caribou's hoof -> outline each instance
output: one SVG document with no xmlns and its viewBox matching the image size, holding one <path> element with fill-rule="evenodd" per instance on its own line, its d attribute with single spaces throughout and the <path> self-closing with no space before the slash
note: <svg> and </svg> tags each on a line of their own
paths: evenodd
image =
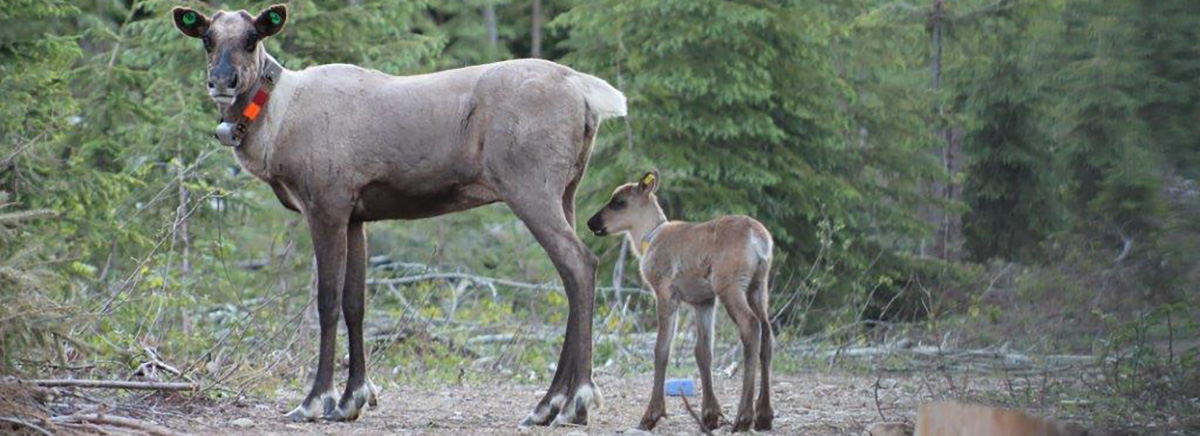
<svg viewBox="0 0 1200 436">
<path fill-rule="evenodd" d="M 662 412 L 646 413 L 638 424 L 637 428 L 638 430 L 649 431 L 653 430 L 661 419 L 665 418 L 666 414 Z"/>
<path fill-rule="evenodd" d="M 377 406 L 377 402 L 376 398 L 378 389 L 372 382 L 368 381 L 352 391 L 347 391 L 334 409 L 325 415 L 324 419 L 330 421 L 354 421 L 360 418 L 364 409 L 368 406 L 373 408 Z"/>
<path fill-rule="evenodd" d="M 753 420 L 750 413 L 739 413 L 737 418 L 733 425 L 732 432 L 748 431 L 750 428 Z"/>
<path fill-rule="evenodd" d="M 536 406 L 534 410 L 521 421 L 520 426 L 525 427 L 549 425 L 559 412 L 566 401 L 566 396 L 562 394 L 556 394 L 547 402 Z"/>
<path fill-rule="evenodd" d="M 773 411 L 759 411 L 759 412 L 754 421 L 754 429 L 760 431 L 772 430 L 774 416 Z"/>
<path fill-rule="evenodd" d="M 588 384 L 577 388 L 574 396 L 563 406 L 551 425 L 557 426 L 564 425 L 581 425 L 586 426 L 588 423 L 588 408 L 593 406 L 600 407 L 602 400 L 599 390 L 592 385 Z"/>
<path fill-rule="evenodd" d="M 311 396 L 305 399 L 301 404 L 291 411 L 286 414 L 285 418 L 294 422 L 310 422 L 315 421 L 322 417 L 327 415 L 336 408 L 336 393 L 331 390 L 325 393 L 315 397 Z"/>
<path fill-rule="evenodd" d="M 720 427 L 723 417 L 719 408 L 714 409 L 710 409 L 702 411 L 702 422 L 704 427 L 709 430 L 714 430 Z"/>
<path fill-rule="evenodd" d="M 523 427 L 553 425 L 588 425 L 588 407 L 600 407 L 602 400 L 599 390 L 590 384 L 576 388 L 574 395 L 569 397 L 563 394 L 556 394 L 541 403 L 519 423 Z"/>
</svg>

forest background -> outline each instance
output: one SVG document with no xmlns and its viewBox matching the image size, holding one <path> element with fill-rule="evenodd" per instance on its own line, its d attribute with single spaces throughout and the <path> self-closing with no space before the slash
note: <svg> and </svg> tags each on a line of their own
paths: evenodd
<svg viewBox="0 0 1200 436">
<path fill-rule="evenodd" d="M 771 306 L 781 346 L 847 347 L 889 343 L 897 338 L 960 348 L 1000 347 L 1044 354 L 1084 354 L 1114 368 L 1105 392 L 1127 398 L 1121 407 L 1155 409 L 1145 396 L 1188 399 L 1174 405 L 1196 408 L 1200 263 L 1200 3 L 1190 0 L 738 0 L 291 0 L 287 30 L 264 43 L 291 70 L 326 63 L 351 63 L 393 74 L 416 74 L 512 58 L 544 57 L 605 78 L 629 96 L 630 117 L 605 122 L 578 198 L 583 219 L 603 204 L 612 188 L 652 168 L 662 173 L 661 198 L 669 218 L 698 221 L 733 213 L 755 216 L 773 232 L 777 246 Z M 302 385 L 312 348 L 311 246 L 303 220 L 280 206 L 267 186 L 239 169 L 231 153 L 210 137 L 217 116 L 205 88 L 201 43 L 177 33 L 167 11 L 181 2 L 160 0 L 6 0 L 0 11 L 0 373 L 33 377 L 84 364 L 99 373 L 125 374 L 152 353 L 215 386 L 211 396 L 245 395 L 281 385 Z M 548 259 L 507 207 L 497 205 L 431 220 L 375 223 L 368 228 L 372 264 L 368 324 L 377 338 L 371 365 L 405 383 L 438 374 L 461 378 L 464 366 L 542 380 L 556 353 L 567 307 Z M 628 345 L 653 330 L 653 302 L 641 289 L 634 260 L 621 240 L 582 236 L 601 259 L 596 362 L 645 372 L 650 361 Z M 200 10 L 263 8 L 267 1 L 189 1 Z M 783 352 L 782 367 L 798 370 L 821 360 Z"/>
</svg>

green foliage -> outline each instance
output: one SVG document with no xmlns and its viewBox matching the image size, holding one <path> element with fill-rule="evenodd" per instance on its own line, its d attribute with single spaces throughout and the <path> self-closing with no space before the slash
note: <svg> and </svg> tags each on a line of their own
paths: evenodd
<svg viewBox="0 0 1200 436">
<path fill-rule="evenodd" d="M 1010 10 L 975 24 L 980 27 L 979 40 L 970 45 L 971 51 L 980 55 L 970 57 L 963 67 L 965 79 L 960 87 L 967 116 L 971 117 L 964 145 L 968 161 L 963 191 L 970 210 L 963 217 L 967 251 L 974 260 L 983 261 L 996 257 L 1020 261 L 1036 261 L 1046 238 L 1059 228 L 1059 213 L 1054 209 L 1059 202 L 1055 190 L 1055 164 L 1049 138 L 1038 121 L 1045 103 L 1044 79 L 1040 79 L 1034 45 L 1025 38 L 1037 16 L 1053 12 L 1034 3 L 1022 3 Z"/>
<path fill-rule="evenodd" d="M 876 206 L 911 201 L 916 178 L 932 173 L 931 161 L 910 159 L 924 146 L 919 117 L 911 115 L 922 99 L 902 89 L 911 60 L 900 56 L 873 57 L 902 45 L 902 41 L 879 42 L 868 36 L 852 35 L 854 22 L 834 21 L 834 16 L 854 16 L 854 9 L 800 1 L 749 3 L 722 1 L 597 1 L 579 5 L 553 23 L 569 30 L 566 45 L 574 51 L 563 59 L 578 68 L 620 78 L 630 102 L 634 148 L 608 143 L 598 148 L 596 160 L 618 163 L 603 170 L 604 191 L 649 167 L 659 167 L 665 180 L 662 197 L 669 217 L 702 221 L 722 214 L 741 213 L 761 219 L 773 233 L 781 250 L 789 254 L 784 270 L 801 270 L 818 261 L 836 265 L 840 275 L 869 278 L 831 283 L 832 301 L 865 290 L 876 277 L 904 275 L 894 270 L 871 271 L 871 262 L 881 254 L 890 260 L 899 254 L 886 246 L 909 245 L 920 230 L 912 210 Z M 822 221 L 839 228 L 831 234 L 835 248 L 822 257 L 818 234 Z M 881 83 L 877 79 L 890 70 L 902 73 Z M 793 288 L 780 291 L 785 296 L 800 290 Z"/>
<path fill-rule="evenodd" d="M 630 118 L 604 123 L 580 196 L 578 219 L 582 224 L 616 186 L 653 167 L 665 176 L 661 196 L 671 219 L 703 220 L 740 212 L 764 221 L 778 241 L 772 301 L 781 337 L 835 331 L 870 320 L 933 319 L 965 310 L 970 319 L 1003 326 L 1006 314 L 984 298 L 992 286 L 979 263 L 1033 270 L 1011 287 L 1030 301 L 1058 293 L 1079 310 L 1193 301 L 1200 282 L 1199 152 L 1200 53 L 1195 48 L 1200 7 L 1192 0 L 969 0 L 948 5 L 942 89 L 931 91 L 929 2 L 778 0 L 544 0 L 543 56 L 610 80 L 630 97 Z M 117 356 L 125 363 L 148 345 L 214 379 L 233 380 L 239 366 L 277 372 L 295 343 L 309 299 L 310 247 L 302 219 L 279 206 L 270 188 L 238 170 L 228 151 L 210 139 L 215 112 L 204 90 L 204 55 L 199 41 L 179 35 L 167 12 L 180 2 L 158 0 L 0 2 L 0 192 L 0 359 Z M 285 31 L 264 43 L 290 69 L 341 61 L 396 74 L 412 74 L 530 55 L 533 0 L 324 1 L 294 0 Z M 507 209 L 498 205 L 438 219 L 370 225 L 371 254 L 456 271 L 542 283 L 558 278 L 540 247 Z M 496 325 L 501 332 L 563 323 L 567 307 L 562 293 L 525 294 L 455 287 L 439 282 L 393 289 L 373 285 L 373 316 Z M 968 263 L 942 262 L 919 256 L 934 224 L 919 216 L 931 183 L 961 183 L 964 204 L 938 204 L 963 216 Z M 432 366 L 447 378 L 472 361 L 456 346 L 471 338 L 455 329 L 445 343 L 408 343 L 380 351 L 379 361 L 416 380 Z M 611 294 L 600 293 L 597 325 L 619 334 L 650 326 L 651 300 L 638 296 L 620 311 Z M 526 346 L 505 348 L 496 365 L 543 369 L 555 360 L 557 342 L 539 339 Z M 953 177 L 937 160 L 938 130 L 962 131 L 963 169 Z M 618 238 L 586 238 L 609 269 L 619 252 Z M 629 354 L 619 343 L 601 342 L 595 352 L 600 360 Z M 256 12 L 272 2 L 235 0 L 221 7 Z M 264 350 L 280 351 L 270 362 L 228 362 Z M 626 287 L 637 281 L 631 264 L 625 270 Z M 192 1 L 189 5 L 211 13 L 210 4 Z M 40 309 L 45 317 L 14 316 Z"/>
</svg>

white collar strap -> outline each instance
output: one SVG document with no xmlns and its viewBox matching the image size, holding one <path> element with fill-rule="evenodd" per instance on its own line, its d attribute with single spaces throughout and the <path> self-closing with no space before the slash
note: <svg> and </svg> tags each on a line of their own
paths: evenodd
<svg viewBox="0 0 1200 436">
<path fill-rule="evenodd" d="M 642 254 L 646 253 L 650 247 L 654 239 L 667 222 L 668 221 L 663 221 L 651 230 L 645 234 L 643 236 L 641 239 L 640 250 Z"/>
</svg>

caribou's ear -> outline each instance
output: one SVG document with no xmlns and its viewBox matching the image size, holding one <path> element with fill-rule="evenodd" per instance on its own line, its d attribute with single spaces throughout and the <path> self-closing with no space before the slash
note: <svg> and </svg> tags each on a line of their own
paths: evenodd
<svg viewBox="0 0 1200 436">
<path fill-rule="evenodd" d="M 184 34 L 194 38 L 201 38 L 207 30 L 210 22 L 208 18 L 203 14 L 189 8 L 183 7 L 177 7 L 173 9 L 173 16 L 176 27 Z"/>
<path fill-rule="evenodd" d="M 269 6 L 266 10 L 261 11 L 254 21 L 254 25 L 260 38 L 264 38 L 272 36 L 280 32 L 283 28 L 287 20 L 287 9 L 286 5 L 280 4 Z"/>
<path fill-rule="evenodd" d="M 652 193 L 656 191 L 659 185 L 660 178 L 659 174 L 655 169 L 644 174 L 641 178 L 638 183 L 639 190 L 644 193 Z"/>
</svg>

